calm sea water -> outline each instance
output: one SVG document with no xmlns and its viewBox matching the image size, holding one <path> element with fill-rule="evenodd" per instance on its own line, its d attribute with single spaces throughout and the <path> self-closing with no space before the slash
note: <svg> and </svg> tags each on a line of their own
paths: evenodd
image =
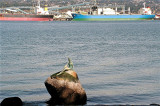
<svg viewBox="0 0 160 106">
<path fill-rule="evenodd" d="M 44 82 L 50 75 L 58 71 L 61 71 L 67 62 L 67 58 L 70 57 L 74 64 L 74 69 L 78 74 L 80 80 L 88 96 L 87 105 L 106 104 L 148 104 L 155 103 L 160 104 L 160 28 L 160 21 L 133 21 L 87 22 L 77 22 L 70 21 L 66 22 L 0 22 L 0 56 L 1 60 L 0 69 L 0 103 L 5 97 L 18 96 L 27 104 L 33 105 L 46 106 L 45 101 L 49 99 L 50 96 L 45 87 Z"/>
</svg>

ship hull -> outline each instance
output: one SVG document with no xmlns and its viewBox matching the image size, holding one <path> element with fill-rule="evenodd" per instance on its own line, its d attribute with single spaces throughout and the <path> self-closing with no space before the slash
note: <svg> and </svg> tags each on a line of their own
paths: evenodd
<svg viewBox="0 0 160 106">
<path fill-rule="evenodd" d="M 53 15 L 42 15 L 28 14 L 0 14 L 0 21 L 52 21 L 53 19 Z"/>
<path fill-rule="evenodd" d="M 76 14 L 72 14 L 74 22 L 75 21 L 108 21 L 112 20 L 110 21 L 115 20 L 150 20 L 154 18 L 156 16 L 154 15 L 86 15 Z"/>
</svg>

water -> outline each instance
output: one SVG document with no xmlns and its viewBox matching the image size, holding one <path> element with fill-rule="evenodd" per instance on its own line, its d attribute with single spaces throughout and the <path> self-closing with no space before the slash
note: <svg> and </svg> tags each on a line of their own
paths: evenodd
<svg viewBox="0 0 160 106">
<path fill-rule="evenodd" d="M 87 105 L 107 104 L 148 104 L 155 103 L 160 104 L 160 35 L 159 31 L 160 25 L 160 21 L 127 21 L 93 22 L 77 22 L 70 21 L 66 22 L 0 22 L 0 33 L 1 38 L 0 42 L 1 46 L 0 85 L 0 103 L 5 97 L 18 96 L 27 104 L 33 105 L 46 106 L 45 101 L 49 99 L 50 96 L 45 87 L 44 82 L 50 75 L 58 71 L 62 70 L 67 61 L 68 56 L 73 60 L 75 72 L 77 72 L 82 85 L 86 91 L 88 99 L 87 101 Z"/>
</svg>

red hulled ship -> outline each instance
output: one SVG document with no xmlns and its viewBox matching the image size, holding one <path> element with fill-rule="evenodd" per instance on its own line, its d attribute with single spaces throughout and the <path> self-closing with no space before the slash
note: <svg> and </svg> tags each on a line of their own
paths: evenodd
<svg viewBox="0 0 160 106">
<path fill-rule="evenodd" d="M 47 7 L 43 8 L 40 7 L 40 2 L 39 0 L 39 5 L 35 7 L 35 12 L 34 14 L 30 14 L 21 10 L 22 13 L 18 13 L 20 9 L 17 9 L 7 8 L 4 10 L 9 11 L 9 14 L 8 12 L 0 13 L 0 21 L 52 21 L 54 16 L 49 14 L 48 9 Z"/>
</svg>

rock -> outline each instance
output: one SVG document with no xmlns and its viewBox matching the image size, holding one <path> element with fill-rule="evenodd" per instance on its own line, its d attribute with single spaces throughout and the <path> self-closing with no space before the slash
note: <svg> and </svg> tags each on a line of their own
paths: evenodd
<svg viewBox="0 0 160 106">
<path fill-rule="evenodd" d="M 45 81 L 45 85 L 48 91 L 51 96 L 51 98 L 47 103 L 56 105 L 54 104 L 63 105 L 82 105 L 86 104 L 87 98 L 85 91 L 79 81 L 77 73 L 73 70 L 73 65 L 69 58 L 68 60 L 69 60 L 68 66 L 66 65 L 64 69 L 61 71 L 52 75 Z"/>
<path fill-rule="evenodd" d="M 1 102 L 1 106 L 22 106 L 23 105 L 22 100 L 18 97 L 8 97 L 10 98 L 6 98 Z"/>
</svg>

